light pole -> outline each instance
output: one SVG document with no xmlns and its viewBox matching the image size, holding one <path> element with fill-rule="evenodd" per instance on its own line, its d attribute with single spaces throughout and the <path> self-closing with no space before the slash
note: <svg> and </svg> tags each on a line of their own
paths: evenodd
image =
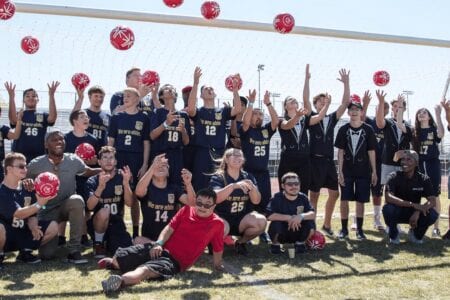
<svg viewBox="0 0 450 300">
<path fill-rule="evenodd" d="M 409 90 L 404 90 L 402 91 L 403 95 L 406 95 L 407 110 L 408 120 L 411 124 L 410 113 L 410 109 L 409 96 L 414 94 L 414 92 Z"/>
<path fill-rule="evenodd" d="M 261 76 L 261 71 L 265 71 L 264 70 L 265 65 L 263 64 L 259 64 L 258 67 L 257 72 L 258 70 L 258 92 L 259 108 L 261 108 L 262 107 L 261 102 L 261 86 L 260 82 Z"/>
</svg>

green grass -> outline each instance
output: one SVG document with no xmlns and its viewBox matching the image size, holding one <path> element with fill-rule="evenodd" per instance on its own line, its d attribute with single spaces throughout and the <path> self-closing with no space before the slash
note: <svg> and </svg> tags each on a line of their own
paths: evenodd
<svg viewBox="0 0 450 300">
<path fill-rule="evenodd" d="M 450 285 L 448 280 L 450 272 L 450 256 L 449 243 L 439 239 L 425 238 L 425 243 L 420 246 L 408 243 L 404 238 L 399 246 L 388 246 L 382 233 L 372 230 L 372 217 L 367 215 L 365 225 L 368 241 L 356 242 L 354 232 L 350 232 L 350 241 L 339 241 L 328 238 L 325 250 L 306 253 L 291 260 L 286 255 L 274 256 L 268 253 L 268 245 L 250 245 L 251 255 L 246 259 L 235 256 L 232 249 L 227 248 L 224 257 L 227 266 L 231 273 L 223 274 L 211 272 L 211 258 L 204 254 L 194 268 L 166 282 L 148 282 L 126 289 L 119 294 L 111 297 L 125 299 L 289 299 L 312 298 L 347 299 L 373 299 L 424 298 L 441 299 L 450 298 Z M 90 249 L 85 252 L 90 258 L 89 264 L 77 267 L 63 263 L 64 252 L 60 259 L 35 266 L 26 265 L 14 262 L 14 256 L 9 256 L 5 263 L 5 269 L 0 274 L 0 299 L 86 299 L 103 299 L 100 282 L 110 274 L 107 270 L 96 270 L 96 264 Z M 446 230 L 448 219 L 442 219 L 441 228 Z M 443 194 L 443 207 L 448 207 L 449 202 Z M 334 218 L 333 223 L 334 228 L 338 228 L 339 220 Z M 371 211 L 371 205 L 367 205 L 367 210 Z"/>
</svg>

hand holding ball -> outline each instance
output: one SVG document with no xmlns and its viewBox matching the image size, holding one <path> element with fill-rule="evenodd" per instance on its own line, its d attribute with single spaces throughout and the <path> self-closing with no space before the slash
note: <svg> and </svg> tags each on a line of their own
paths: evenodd
<svg viewBox="0 0 450 300">
<path fill-rule="evenodd" d="M 82 73 L 77 73 L 73 75 L 71 81 L 75 88 L 79 90 L 83 90 L 84 89 L 89 85 L 90 81 L 89 77 L 86 74 Z"/>
<path fill-rule="evenodd" d="M 78 145 L 75 150 L 75 154 L 79 157 L 84 160 L 89 160 L 95 157 L 96 153 L 94 148 L 91 144 L 87 143 L 83 143 L 79 145 Z"/>
<path fill-rule="evenodd" d="M 141 80 L 142 83 L 148 86 L 151 86 L 156 85 L 160 83 L 160 79 L 159 74 L 155 71 L 147 70 L 149 71 L 145 71 L 142 75 Z"/>
<path fill-rule="evenodd" d="M 60 182 L 58 178 L 55 174 L 49 172 L 45 172 L 38 175 L 35 180 L 34 183 L 35 190 L 38 196 L 46 198 L 47 197 L 52 197 L 56 196 L 59 190 Z"/>
</svg>

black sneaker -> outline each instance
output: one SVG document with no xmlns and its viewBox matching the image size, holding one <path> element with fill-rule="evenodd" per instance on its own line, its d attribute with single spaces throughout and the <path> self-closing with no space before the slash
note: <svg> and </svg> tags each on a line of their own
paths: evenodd
<svg viewBox="0 0 450 300">
<path fill-rule="evenodd" d="M 31 251 L 20 251 L 17 257 L 16 256 L 16 261 L 20 261 L 29 264 L 34 264 L 42 262 L 40 261 L 42 260 L 38 257 L 34 255 L 33 255 Z"/>
<path fill-rule="evenodd" d="M 64 236 L 58 236 L 58 246 L 62 246 L 66 245 L 66 237 Z"/>
<path fill-rule="evenodd" d="M 93 244 L 91 240 L 90 241 L 87 235 L 82 235 L 81 241 L 81 245 L 86 248 L 89 248 L 93 246 Z"/>
<path fill-rule="evenodd" d="M 267 244 L 271 243 L 271 240 L 269 234 L 267 232 L 263 232 L 259 237 L 260 241 L 265 243 Z"/>
<path fill-rule="evenodd" d="M 106 294 L 118 291 L 120 288 L 122 284 L 122 277 L 118 275 L 111 275 L 108 279 L 104 280 L 101 282 L 104 293 Z"/>
<path fill-rule="evenodd" d="M 236 253 L 240 255 L 246 256 L 248 255 L 248 251 L 246 247 L 246 243 L 239 243 L 237 241 L 235 245 Z"/>
<path fill-rule="evenodd" d="M 341 230 L 338 235 L 338 238 L 342 240 L 345 239 L 349 238 L 348 237 L 348 230 Z"/>
<path fill-rule="evenodd" d="M 96 242 L 93 247 L 94 258 L 99 259 L 106 257 L 106 250 L 103 243 L 99 242 Z"/>
<path fill-rule="evenodd" d="M 446 234 L 442 236 L 442 239 L 446 240 L 450 240 L 450 228 L 446 233 Z"/>
<path fill-rule="evenodd" d="M 330 228 L 328 228 L 324 226 L 323 225 L 321 230 L 328 236 L 331 237 L 335 236 L 334 235 L 334 233 L 332 229 Z"/>
<path fill-rule="evenodd" d="M 306 252 L 307 251 L 306 244 L 304 243 L 296 242 L 294 246 L 296 254 L 301 254 Z"/>
<path fill-rule="evenodd" d="M 3 255 L 5 254 L 1 254 L 0 257 L 0 272 L 3 268 L 3 261 L 5 256 Z"/>
<path fill-rule="evenodd" d="M 80 252 L 78 251 L 70 253 L 67 257 L 67 262 L 75 264 L 84 264 L 88 263 L 88 260 L 82 256 Z"/>
<path fill-rule="evenodd" d="M 356 235 L 357 240 L 366 240 L 366 237 L 363 231 L 361 230 L 357 230 Z"/>
<path fill-rule="evenodd" d="M 275 254 L 277 255 L 282 253 L 281 249 L 281 245 L 277 244 L 279 245 L 272 244 L 271 246 L 270 244 L 270 250 L 269 250 L 271 254 Z"/>
</svg>

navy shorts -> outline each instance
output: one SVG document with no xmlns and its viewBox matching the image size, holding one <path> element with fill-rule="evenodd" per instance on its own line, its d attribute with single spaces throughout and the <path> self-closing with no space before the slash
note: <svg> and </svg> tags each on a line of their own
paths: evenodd
<svg viewBox="0 0 450 300">
<path fill-rule="evenodd" d="M 331 190 L 338 190 L 338 180 L 336 167 L 333 159 L 325 157 L 320 157 L 312 156 L 311 161 L 312 168 L 311 169 L 311 181 L 310 190 L 313 192 L 320 192 L 320 188 L 327 188 Z"/>
<path fill-rule="evenodd" d="M 141 153 L 125 152 L 118 152 L 116 153 L 117 165 L 117 169 L 125 167 L 123 166 L 127 166 L 129 167 L 133 177 L 131 185 L 131 186 L 134 191 L 135 186 L 137 185 L 138 179 L 137 175 L 143 163 L 143 154 Z"/>
<path fill-rule="evenodd" d="M 209 187 L 210 176 L 214 173 L 215 169 L 218 165 L 214 160 L 222 158 L 225 149 L 212 149 L 201 147 L 196 147 L 194 162 L 194 164 L 192 172 L 193 176 L 192 177 L 194 190 L 198 191 L 198 190 Z"/>
<path fill-rule="evenodd" d="M 271 191 L 271 187 L 270 174 L 268 170 L 260 171 L 245 170 L 254 176 L 257 183 L 258 189 L 261 195 L 261 200 L 259 204 L 258 205 L 254 205 L 254 209 L 258 212 L 264 215 L 266 214 L 266 208 L 268 204 L 268 203 L 272 196 Z"/>
<path fill-rule="evenodd" d="M 230 217 L 231 216 L 227 216 L 226 218 L 223 216 L 218 215 L 229 224 L 230 229 L 228 235 L 239 236 L 243 235 L 242 234 L 239 230 L 239 226 L 242 220 L 248 213 L 244 213 L 239 215 Z"/>
<path fill-rule="evenodd" d="M 431 159 L 433 160 L 420 161 L 419 166 L 419 171 L 429 176 L 432 183 L 433 189 L 433 193 L 435 196 L 439 196 L 441 192 L 441 168 L 439 159 Z"/>
<path fill-rule="evenodd" d="M 168 159 L 169 167 L 169 183 L 172 183 L 181 186 L 183 182 L 182 183 L 181 171 L 183 167 L 183 153 L 182 149 L 167 149 L 167 151 L 163 152 L 158 152 L 157 155 L 164 153 L 166 158 Z"/>
<path fill-rule="evenodd" d="M 5 228 L 6 232 L 6 241 L 4 249 L 4 252 L 8 252 L 21 250 L 26 249 L 31 249 L 35 250 L 39 248 L 41 243 L 42 238 L 39 240 L 33 240 L 33 236 L 27 225 L 25 220 L 24 227 L 20 228 L 15 228 L 10 225 L 12 224 L 5 224 L 2 222 Z M 45 234 L 46 231 L 51 221 L 39 220 L 37 225 L 41 227 L 41 231 Z"/>
<path fill-rule="evenodd" d="M 301 226 L 299 231 L 293 231 L 288 229 L 288 223 L 283 221 L 272 221 L 269 226 L 268 233 L 272 240 L 277 236 L 278 242 L 282 244 L 288 243 L 303 242 L 307 239 L 312 229 L 315 230 L 316 226 L 314 220 L 305 220 L 301 222 Z"/>
<path fill-rule="evenodd" d="M 365 203 L 370 201 L 370 178 L 352 177 L 344 177 L 345 186 L 341 186 L 341 200 L 346 201 L 354 201 L 358 202 Z"/>
<path fill-rule="evenodd" d="M 125 224 L 122 218 L 116 216 L 111 218 L 110 218 L 108 226 L 104 236 L 104 241 L 106 244 L 106 248 L 109 253 L 113 254 L 120 247 L 127 247 L 132 245 L 132 239 L 129 233 L 127 232 Z M 93 240 L 95 240 L 95 234 L 93 222 L 93 217 L 87 221 L 87 228 L 88 232 Z"/>
</svg>

